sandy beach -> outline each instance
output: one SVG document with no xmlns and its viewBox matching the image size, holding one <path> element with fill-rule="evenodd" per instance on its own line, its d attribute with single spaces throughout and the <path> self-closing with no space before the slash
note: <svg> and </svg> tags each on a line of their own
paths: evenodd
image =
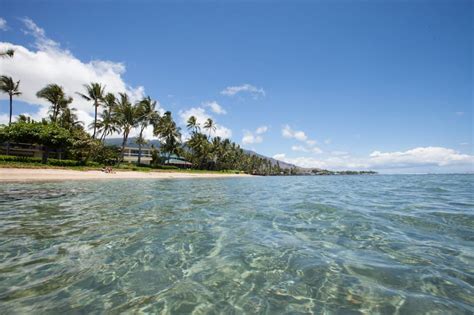
<svg viewBox="0 0 474 315">
<path fill-rule="evenodd" d="M 199 173 L 162 172 L 152 172 L 118 171 L 114 173 L 105 173 L 101 171 L 83 171 L 56 169 L 27 169 L 5 168 L 0 168 L 0 182 L 12 182 L 35 181 L 51 181 L 74 180 L 99 180 L 122 179 L 175 179 L 198 178 L 211 178 L 234 177 L 247 177 L 251 175 L 239 174 L 235 174 Z"/>
</svg>

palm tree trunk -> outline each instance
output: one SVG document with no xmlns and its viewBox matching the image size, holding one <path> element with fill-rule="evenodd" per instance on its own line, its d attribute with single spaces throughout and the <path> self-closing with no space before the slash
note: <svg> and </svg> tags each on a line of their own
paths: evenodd
<svg viewBox="0 0 474 315">
<path fill-rule="evenodd" d="M 53 113 L 53 115 L 52 120 L 54 124 L 56 122 L 57 112 L 58 105 L 56 104 L 54 104 Z"/>
<path fill-rule="evenodd" d="M 144 128 L 145 127 L 142 127 L 140 132 L 139 139 L 139 144 L 138 142 L 139 147 L 138 160 L 137 164 L 140 165 L 141 163 L 142 144 L 142 136 Z"/>
<path fill-rule="evenodd" d="M 12 94 L 9 94 L 9 103 L 10 107 L 9 118 L 9 125 L 11 124 L 12 116 Z"/>
<path fill-rule="evenodd" d="M 10 107 L 9 120 L 9 126 L 11 125 L 12 113 L 12 94 L 9 94 Z M 7 141 L 7 147 L 6 154 L 9 155 L 10 155 L 10 141 Z"/>
<path fill-rule="evenodd" d="M 128 132 L 124 132 L 124 136 L 122 144 L 121 157 L 118 164 L 119 166 L 122 161 L 123 163 L 124 157 L 124 153 L 125 153 L 124 151 L 125 147 L 128 137 Z"/>
<path fill-rule="evenodd" d="M 95 109 L 94 124 L 93 135 L 93 139 L 95 139 L 96 131 L 97 115 L 97 111 L 98 105 L 97 100 L 94 105 Z"/>
<path fill-rule="evenodd" d="M 106 138 L 107 129 L 105 128 L 104 127 L 104 131 L 101 137 L 101 142 L 104 143 L 105 143 L 105 136 Z"/>
</svg>

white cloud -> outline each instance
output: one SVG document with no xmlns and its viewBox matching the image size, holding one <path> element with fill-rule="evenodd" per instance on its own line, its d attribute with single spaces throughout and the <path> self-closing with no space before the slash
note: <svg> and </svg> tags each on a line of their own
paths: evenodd
<svg viewBox="0 0 474 315">
<path fill-rule="evenodd" d="M 463 154 L 451 149 L 442 147 L 418 147 L 407 151 L 395 152 L 385 152 L 375 151 L 365 158 L 357 158 L 341 154 L 334 154 L 340 152 L 336 151 L 332 152 L 335 156 L 323 158 L 317 158 L 304 156 L 291 158 L 282 153 L 278 155 L 279 159 L 285 162 L 308 168 L 321 168 L 335 170 L 374 170 L 386 173 L 441 172 L 474 172 L 474 155 Z"/>
<path fill-rule="evenodd" d="M 257 133 L 255 134 L 263 134 L 267 132 L 268 131 L 268 127 L 266 126 L 261 126 L 257 128 L 255 132 Z"/>
<path fill-rule="evenodd" d="M 242 139 L 242 143 L 245 145 L 251 144 L 255 144 L 263 142 L 263 137 L 260 135 L 262 135 L 268 131 L 268 127 L 264 125 L 259 127 L 253 132 L 246 130 L 244 130 L 244 135 Z"/>
<path fill-rule="evenodd" d="M 292 129 L 289 125 L 285 125 L 282 129 L 282 133 L 283 137 L 288 138 L 293 138 L 300 141 L 306 141 L 308 138 L 306 134 L 302 131 L 297 131 Z"/>
<path fill-rule="evenodd" d="M 0 30 L 5 31 L 8 29 L 7 25 L 7 21 L 4 19 L 0 17 Z"/>
<path fill-rule="evenodd" d="M 209 102 L 205 102 L 204 101 L 203 106 L 208 107 L 212 110 L 211 111 L 217 114 L 225 114 L 227 113 L 225 109 L 224 109 L 215 101 L 211 101 Z"/>
<path fill-rule="evenodd" d="M 474 156 L 460 153 L 452 149 L 441 147 L 419 147 L 413 149 L 401 152 L 388 152 L 384 153 L 379 151 L 375 151 L 370 154 L 370 161 L 372 165 L 377 166 L 383 165 L 381 166 L 392 168 L 409 167 L 414 165 L 429 166 L 444 166 L 464 164 L 467 165 L 471 164 L 471 167 L 474 163 Z"/>
<path fill-rule="evenodd" d="M 26 18 L 22 20 L 25 26 L 25 33 L 33 36 L 35 50 L 31 50 L 23 46 L 5 42 L 0 42 L 0 49 L 12 48 L 16 51 L 13 59 L 7 58 L 0 59 L 0 67 L 3 73 L 10 76 L 15 80 L 20 80 L 20 89 L 22 93 L 17 99 L 32 105 L 38 106 L 38 113 L 27 113 L 33 117 L 46 112 L 50 104 L 44 100 L 36 98 L 36 93 L 46 85 L 52 83 L 56 83 L 64 87 L 66 94 L 75 98 L 71 106 L 77 109 L 77 114 L 87 127 L 92 122 L 94 109 L 91 103 L 79 97 L 74 93 L 84 91 L 83 85 L 92 82 L 99 82 L 106 86 L 106 91 L 114 93 L 127 92 L 134 101 L 144 96 L 144 88 L 140 86 L 133 88 L 124 81 L 125 65 L 121 63 L 104 60 L 94 60 L 87 62 L 82 61 L 77 58 L 69 51 L 61 48 L 60 44 L 47 37 L 45 31 L 34 23 L 31 19 Z M 0 99 L 6 99 L 6 94 L 0 94 Z M 152 133 L 147 131 L 149 137 Z"/>
<path fill-rule="evenodd" d="M 324 142 L 326 145 L 331 144 L 332 140 L 329 138 L 327 139 L 325 139 Z"/>
<path fill-rule="evenodd" d="M 320 154 L 323 152 L 320 148 L 316 147 L 305 147 L 301 145 L 295 145 L 290 148 L 294 151 L 305 152 L 311 153 Z"/>
<path fill-rule="evenodd" d="M 187 124 L 187 120 L 192 116 L 195 116 L 198 124 L 202 127 L 208 118 L 214 119 L 211 115 L 207 113 L 205 109 L 201 107 L 194 107 L 188 109 L 184 111 L 180 111 L 179 114 L 182 124 L 185 125 Z M 211 136 L 218 136 L 224 139 L 232 137 L 232 131 L 228 128 L 216 123 L 216 130 L 211 132 Z"/>
<path fill-rule="evenodd" d="M 464 112 L 460 111 L 454 113 L 458 116 L 463 116 L 464 114 Z"/>
<path fill-rule="evenodd" d="M 249 144 L 255 144 L 260 143 L 264 140 L 263 139 L 260 135 L 254 135 L 252 132 L 248 131 L 244 131 L 244 135 L 242 139 L 242 143 L 246 145 Z"/>
<path fill-rule="evenodd" d="M 259 97 L 260 96 L 265 96 L 266 94 L 263 88 L 258 88 L 252 85 L 248 84 L 243 84 L 239 86 L 229 86 L 220 92 L 223 95 L 229 96 L 233 96 L 239 93 L 246 92 L 246 93 L 250 93 L 255 98 Z"/>
<path fill-rule="evenodd" d="M 293 145 L 292 148 L 293 151 L 308 152 L 314 153 L 317 154 L 321 154 L 323 151 L 318 147 L 316 147 L 317 141 L 308 138 L 304 131 L 300 131 L 292 129 L 289 125 L 284 125 L 282 129 L 282 133 L 283 137 L 291 139 L 295 139 L 306 144 L 306 146 L 300 145 Z"/>
</svg>

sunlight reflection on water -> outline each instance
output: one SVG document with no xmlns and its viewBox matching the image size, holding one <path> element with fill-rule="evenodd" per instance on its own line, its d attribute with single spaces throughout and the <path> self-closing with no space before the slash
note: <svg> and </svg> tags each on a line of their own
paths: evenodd
<svg viewBox="0 0 474 315">
<path fill-rule="evenodd" d="M 454 313 L 465 314 L 473 312 L 474 280 L 474 175 L 398 175 L 391 176 L 282 177 L 197 180 L 160 180 L 3 184 L 0 189 L 0 313 L 51 313 L 149 312 L 210 314 L 215 313 L 381 313 L 385 314 Z"/>
</svg>

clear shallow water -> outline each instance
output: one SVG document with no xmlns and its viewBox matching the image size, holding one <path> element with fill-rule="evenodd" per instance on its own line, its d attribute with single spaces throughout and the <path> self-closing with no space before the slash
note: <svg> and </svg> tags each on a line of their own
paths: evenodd
<svg viewBox="0 0 474 315">
<path fill-rule="evenodd" d="M 394 176 L 284 177 L 227 179 L 111 181 L 20 184 L 0 184 L 0 313 L 88 314 L 101 312 L 227 314 L 253 313 L 402 314 L 472 314 L 474 299 L 474 175 L 399 175 Z"/>
</svg>

